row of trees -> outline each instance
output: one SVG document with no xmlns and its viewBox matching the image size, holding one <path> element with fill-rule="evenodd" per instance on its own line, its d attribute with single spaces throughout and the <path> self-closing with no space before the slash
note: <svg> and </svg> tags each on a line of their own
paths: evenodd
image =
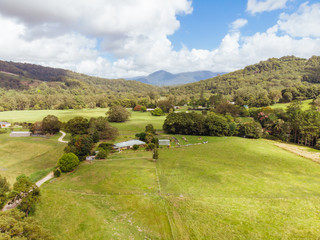
<svg viewBox="0 0 320 240">
<path fill-rule="evenodd" d="M 189 113 L 185 113 L 172 113 L 168 115 L 164 123 L 163 128 L 164 131 L 171 134 L 199 135 L 218 136 L 237 136 L 235 135 L 250 137 L 254 138 L 258 138 L 262 136 L 262 128 L 260 124 L 256 122 L 242 123 L 238 123 L 230 116 L 224 116 L 211 112 L 209 114 L 205 115 L 193 112 Z"/>
<path fill-rule="evenodd" d="M 294 101 L 288 107 L 285 111 L 281 109 L 271 109 L 270 107 L 254 108 L 250 108 L 245 115 L 252 117 L 252 121 L 242 123 L 239 119 L 235 118 L 228 114 L 226 116 L 211 112 L 206 115 L 202 115 L 194 112 L 188 113 L 172 113 L 168 115 L 164 123 L 163 128 L 165 132 L 175 134 L 199 135 L 220 136 L 243 136 L 253 138 L 257 138 L 262 137 L 274 139 L 280 139 L 284 141 L 291 142 L 313 147 L 320 148 L 320 112 L 314 107 L 309 110 L 303 111 L 300 102 Z"/>
</svg>

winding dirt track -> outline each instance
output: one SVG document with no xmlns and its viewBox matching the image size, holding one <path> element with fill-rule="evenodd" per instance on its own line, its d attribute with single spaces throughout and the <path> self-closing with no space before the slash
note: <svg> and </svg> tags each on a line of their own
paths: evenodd
<svg viewBox="0 0 320 240">
<path fill-rule="evenodd" d="M 52 172 L 50 172 L 47 176 L 36 182 L 36 186 L 39 187 L 44 183 L 48 181 L 53 178 L 54 178 L 54 173 Z M 21 200 L 19 201 L 17 201 L 12 204 L 7 204 L 3 207 L 2 211 L 6 211 L 14 208 L 18 206 L 21 202 Z M 60 142 L 64 143 L 68 143 L 68 141 L 64 141 L 63 138 L 65 137 L 66 133 L 62 131 L 59 131 L 63 134 L 62 135 L 58 140 Z"/>
</svg>

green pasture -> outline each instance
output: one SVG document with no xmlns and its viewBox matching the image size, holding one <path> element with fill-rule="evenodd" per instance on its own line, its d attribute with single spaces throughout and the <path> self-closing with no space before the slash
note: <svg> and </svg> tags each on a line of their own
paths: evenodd
<svg viewBox="0 0 320 240">
<path fill-rule="evenodd" d="M 58 117 L 60 121 L 65 122 L 75 117 L 80 116 L 87 118 L 103 116 L 105 116 L 105 113 L 109 110 L 106 108 L 98 108 L 94 109 L 90 109 L 72 110 L 74 109 L 68 110 L 32 110 L 14 111 L 10 111 L 0 112 L 0 120 L 2 121 L 15 122 L 29 122 L 34 123 L 32 122 L 40 121 L 45 117 L 48 115 L 54 115 Z"/>
<path fill-rule="evenodd" d="M 14 182 L 16 177 L 21 174 L 32 175 L 32 179 L 35 181 L 47 174 L 50 169 L 56 165 L 58 158 L 62 155 L 65 144 L 58 142 L 59 135 L 48 138 L 50 139 L 39 137 L 10 137 L 8 132 L 5 134 L 0 134 L 0 150 L 1 154 L 0 159 L 0 175 L 7 177 L 10 183 Z"/>
<path fill-rule="evenodd" d="M 302 105 L 301 106 L 302 110 L 307 110 L 311 108 L 311 105 L 313 101 L 314 100 L 311 99 L 307 100 L 301 101 Z M 286 109 L 289 105 L 291 103 L 279 103 L 269 106 L 273 109 L 281 109 L 286 110 Z"/>
<path fill-rule="evenodd" d="M 113 155 L 107 160 L 81 164 L 74 172 L 67 174 L 42 187 L 42 199 L 34 216 L 54 235 L 55 239 L 317 239 L 320 234 L 320 165 L 274 146 L 271 141 L 246 139 L 231 137 L 202 137 L 209 144 L 204 144 L 159 150 L 159 159 L 157 163 L 151 162 L 151 152 L 137 152 L 129 151 Z M 194 144 L 201 140 L 195 136 L 185 136 L 189 143 Z M 182 136 L 175 136 L 182 142 Z M 160 181 L 159 189 L 157 173 Z"/>
</svg>

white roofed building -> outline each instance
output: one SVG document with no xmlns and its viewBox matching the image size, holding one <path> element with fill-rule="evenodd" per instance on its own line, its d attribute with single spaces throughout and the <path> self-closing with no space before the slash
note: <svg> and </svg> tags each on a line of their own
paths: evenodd
<svg viewBox="0 0 320 240">
<path fill-rule="evenodd" d="M 130 140 L 128 141 L 122 142 L 114 144 L 113 148 L 116 149 L 120 149 L 118 150 L 125 149 L 130 149 L 135 145 L 142 146 L 146 145 L 146 143 L 142 141 L 138 140 Z"/>
<path fill-rule="evenodd" d="M 0 128 L 7 128 L 11 126 L 11 123 L 7 122 L 0 122 Z"/>
</svg>

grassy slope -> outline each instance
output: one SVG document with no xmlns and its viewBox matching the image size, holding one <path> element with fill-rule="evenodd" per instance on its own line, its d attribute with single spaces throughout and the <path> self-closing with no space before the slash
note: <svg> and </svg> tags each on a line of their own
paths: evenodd
<svg viewBox="0 0 320 240">
<path fill-rule="evenodd" d="M 59 135 L 52 137 L 48 139 L 37 137 L 29 137 L 13 138 L 6 134 L 0 134 L 0 150 L 1 154 L 0 159 L 0 175 L 7 177 L 12 184 L 18 175 L 23 174 L 29 175 L 38 171 L 44 170 L 56 166 L 57 160 L 62 154 L 65 144 L 59 143 L 57 139 Z M 39 176 L 34 176 L 35 180 Z M 45 170 L 42 174 L 46 174 Z M 37 175 L 41 175 L 40 171 Z"/>
<path fill-rule="evenodd" d="M 158 192 L 155 163 L 149 161 L 150 153 L 142 152 L 117 155 L 112 160 L 96 162 L 89 164 L 82 163 L 76 171 L 42 187 L 42 201 L 35 215 L 48 229 L 52 231 L 57 239 L 146 239 L 265 239 L 297 239 L 301 238 L 316 239 L 320 235 L 319 203 L 320 165 L 278 148 L 268 141 L 236 138 L 226 138 L 208 137 L 209 144 L 160 150 L 160 158 L 157 165 L 162 191 L 162 197 Z M 196 142 L 199 140 L 187 136 L 188 142 Z"/>
<path fill-rule="evenodd" d="M 273 109 L 281 109 L 286 110 L 287 106 L 288 107 L 290 103 L 279 103 L 275 104 L 271 106 L 269 106 Z M 311 104 L 313 100 L 311 99 L 303 101 L 302 102 L 302 106 L 301 104 L 302 110 L 306 110 L 310 109 L 311 105 L 309 104 Z"/>
<path fill-rule="evenodd" d="M 40 121 L 48 115 L 54 115 L 58 117 L 60 121 L 65 122 L 75 117 L 80 116 L 87 118 L 103 116 L 103 117 L 107 116 L 104 114 L 109 110 L 106 108 L 99 108 L 95 109 L 91 109 L 71 110 L 36 110 L 14 111 L 0 112 L 0 121 L 19 122 L 31 122 Z M 113 125 L 117 127 L 122 131 L 133 131 L 137 132 L 144 130 L 145 124 L 152 123 L 156 129 L 162 129 L 162 125 L 165 118 L 165 116 L 157 117 L 152 116 L 149 112 L 136 112 L 130 110 L 131 114 L 130 122 L 120 123 L 113 123 Z"/>
</svg>

